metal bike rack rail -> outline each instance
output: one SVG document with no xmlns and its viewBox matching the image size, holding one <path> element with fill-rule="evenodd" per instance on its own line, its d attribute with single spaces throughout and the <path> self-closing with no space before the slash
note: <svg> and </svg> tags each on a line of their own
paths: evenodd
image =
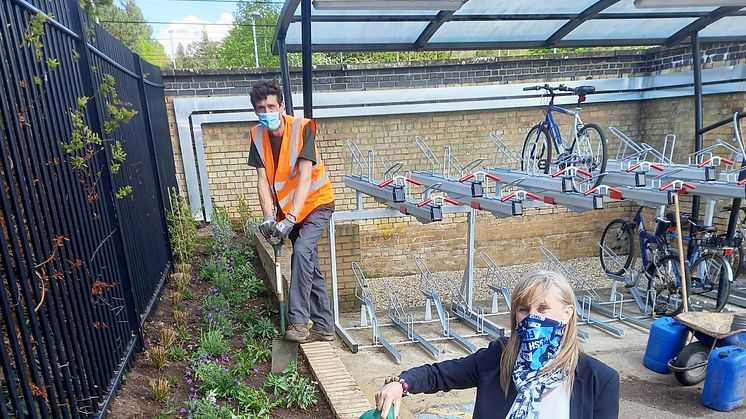
<svg viewBox="0 0 746 419">
<path fill-rule="evenodd" d="M 352 262 L 352 269 L 356 280 L 355 293 L 355 297 L 361 301 L 361 325 L 367 325 L 366 315 L 370 319 L 373 335 L 373 345 L 382 347 L 390 354 L 397 364 L 401 363 L 402 359 L 401 355 L 381 334 L 375 311 L 375 305 L 372 296 L 369 294 L 367 281 L 360 267 L 356 262 Z"/>
</svg>

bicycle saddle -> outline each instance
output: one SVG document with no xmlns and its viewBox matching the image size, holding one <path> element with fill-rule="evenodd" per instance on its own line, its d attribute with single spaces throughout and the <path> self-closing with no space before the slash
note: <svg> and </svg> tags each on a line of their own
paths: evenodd
<svg viewBox="0 0 746 419">
<path fill-rule="evenodd" d="M 580 86 L 575 88 L 575 93 L 579 96 L 583 96 L 594 93 L 595 91 L 595 87 L 593 86 Z"/>
</svg>

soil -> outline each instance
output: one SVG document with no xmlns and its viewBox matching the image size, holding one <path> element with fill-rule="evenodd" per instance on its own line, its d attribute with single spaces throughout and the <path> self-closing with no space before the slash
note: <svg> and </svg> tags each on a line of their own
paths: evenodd
<svg viewBox="0 0 746 419">
<path fill-rule="evenodd" d="M 170 361 L 161 374 L 151 365 L 144 351 L 137 355 L 129 371 L 124 377 L 122 386 L 110 405 L 108 417 L 116 419 L 152 418 L 157 417 L 186 418 L 180 411 L 189 397 L 189 387 L 185 374 L 192 362 L 188 359 L 180 362 Z M 192 289 L 194 297 L 190 300 L 183 300 L 190 314 L 187 326 L 189 338 L 181 344 L 190 356 L 198 348 L 202 318 L 202 302 L 205 296 L 210 293 L 211 283 L 199 279 L 199 268 L 209 257 L 205 254 L 200 254 L 194 263 L 192 271 Z M 157 343 L 160 331 L 164 326 L 176 329 L 173 319 L 173 307 L 171 296 L 175 286 L 168 280 L 161 294 L 157 308 L 142 330 L 146 350 Z M 309 418 L 333 418 L 334 414 L 321 389 L 317 388 L 317 404 L 305 410 L 276 407 L 271 414 L 272 418 L 294 419 Z M 159 376 L 167 377 L 170 381 L 179 383 L 171 391 L 167 400 L 163 402 L 153 401 L 150 395 L 150 380 Z M 259 373 L 246 377 L 242 381 L 251 383 L 254 387 L 260 387 L 271 370 L 271 360 L 255 365 Z M 276 299 L 265 296 L 253 299 L 247 303 L 246 307 L 265 307 L 268 299 L 275 308 L 271 318 L 279 330 L 278 305 Z M 298 371 L 301 376 L 316 381 L 305 357 L 299 352 L 298 363 Z M 231 344 L 231 352 L 240 349 L 244 346 L 240 333 L 234 333 Z M 252 262 L 259 277 L 268 285 L 268 279 L 260 262 L 256 258 Z"/>
</svg>

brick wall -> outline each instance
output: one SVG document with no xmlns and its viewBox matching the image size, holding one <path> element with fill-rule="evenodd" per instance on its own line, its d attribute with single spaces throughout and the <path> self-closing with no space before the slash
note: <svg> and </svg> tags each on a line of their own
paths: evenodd
<svg viewBox="0 0 746 419">
<path fill-rule="evenodd" d="M 406 171 L 424 168 L 424 160 L 414 143 L 415 136 L 422 136 L 440 159 L 445 146 L 451 146 L 454 154 L 463 164 L 481 156 L 491 164 L 495 150 L 488 133 L 497 131 L 512 150 L 519 153 L 528 129 L 542 118 L 541 106 L 514 109 L 406 115 L 380 117 L 332 118 L 318 120 L 318 147 L 332 178 L 338 210 L 353 209 L 355 200 L 354 192 L 344 187 L 344 175 L 353 170 L 345 140 L 355 139 L 363 151 L 376 150 L 377 177 L 381 177 L 380 157 L 403 162 Z M 603 53 L 598 56 L 552 56 L 524 61 L 513 57 L 453 63 L 431 63 L 432 75 L 421 66 L 393 67 L 383 65 L 344 69 L 321 69 L 315 72 L 318 89 L 361 89 L 356 83 L 393 83 L 394 87 L 421 86 L 410 82 L 421 80 L 428 86 L 506 82 L 516 79 L 566 80 L 586 76 L 584 72 L 614 70 L 605 75 L 588 73 L 588 77 L 631 75 L 679 71 L 686 68 L 687 62 L 668 58 L 686 55 L 687 47 L 664 52 L 654 51 L 645 55 L 628 51 Z M 408 218 L 370 220 L 342 225 L 337 229 L 338 271 L 341 307 L 344 311 L 354 307 L 354 278 L 349 264 L 358 260 L 369 277 L 414 273 L 414 256 L 423 256 L 432 271 L 464 269 L 465 264 L 466 220 L 464 215 L 447 216 L 443 222 L 424 226 Z M 596 243 L 609 219 L 631 217 L 635 204 L 613 204 L 601 212 L 571 213 L 561 206 L 527 210 L 525 216 L 498 220 L 487 214 L 479 214 L 475 242 L 476 251 L 486 251 L 500 266 L 542 260 L 537 246 L 548 245 L 562 258 L 597 255 Z M 671 132 L 678 134 L 677 157 L 688 155 L 693 148 L 693 109 L 691 97 L 648 101 L 583 105 L 583 120 L 604 127 L 615 126 L 634 139 L 660 146 L 664 134 Z M 227 207 L 232 215 L 237 215 L 238 198 L 243 196 L 258 212 L 255 170 L 247 167 L 249 124 L 245 123 L 205 124 L 203 132 L 211 192 L 215 203 Z M 172 94 L 245 94 L 253 77 L 280 78 L 277 73 L 245 70 L 234 72 L 220 70 L 203 74 L 183 74 L 171 78 Z M 724 118 L 730 113 L 743 109 L 746 93 L 705 96 L 705 125 Z M 167 98 L 167 105 L 179 185 L 182 193 L 187 195 L 173 112 L 172 98 Z M 710 53 L 720 55 L 714 65 L 730 65 L 744 60 L 740 47 L 731 51 L 731 46 L 710 46 Z M 328 239 L 325 235 L 320 244 L 319 253 L 324 273 L 330 281 Z M 610 156 L 614 156 L 619 145 L 618 140 L 607 130 Z M 728 134 L 726 127 L 704 138 L 706 144 Z M 215 83 L 202 87 L 200 77 L 213 78 Z M 569 118 L 555 115 L 566 130 Z M 366 200 L 366 207 L 373 207 L 371 200 Z M 385 88 L 381 84 L 369 88 Z"/>
<path fill-rule="evenodd" d="M 500 84 L 538 80 L 544 81 L 575 80 L 607 78 L 685 71 L 691 70 L 691 50 L 688 46 L 671 49 L 653 48 L 642 50 L 597 51 L 585 53 L 565 53 L 526 57 L 514 56 L 446 60 L 395 64 L 366 64 L 317 66 L 314 71 L 313 84 L 314 91 L 360 90 Z M 253 82 L 260 79 L 280 80 L 279 69 L 254 69 L 163 70 L 167 96 L 247 95 Z M 738 64 L 746 59 L 746 43 L 736 44 L 703 44 L 702 52 L 706 68 Z M 301 92 L 301 70 L 294 67 L 291 71 L 292 89 L 296 92 Z"/>
</svg>

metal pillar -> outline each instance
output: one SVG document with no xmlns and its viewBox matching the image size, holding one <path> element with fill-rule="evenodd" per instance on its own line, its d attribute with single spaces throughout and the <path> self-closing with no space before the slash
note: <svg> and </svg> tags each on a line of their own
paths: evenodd
<svg viewBox="0 0 746 419">
<path fill-rule="evenodd" d="M 283 37 L 278 39 L 278 48 L 281 72 L 285 109 L 287 114 L 293 116 L 294 114 L 292 94 L 292 87 L 287 56 L 287 51 L 285 37 Z"/>
<path fill-rule="evenodd" d="M 302 80 L 303 86 L 303 102 L 304 118 L 313 118 L 312 85 L 312 56 L 311 33 L 311 0 L 302 0 L 301 6 L 302 32 L 302 60 L 303 76 Z"/>
<path fill-rule="evenodd" d="M 702 95 L 701 53 L 698 32 L 691 34 L 691 46 L 694 92 L 695 133 L 694 153 L 700 151 L 703 145 L 703 135 L 700 131 L 703 129 Z M 691 216 L 696 219 L 699 214 L 700 198 L 697 196 L 693 196 L 692 203 Z M 696 230 L 693 226 L 690 230 L 690 235 L 696 234 Z"/>
</svg>

